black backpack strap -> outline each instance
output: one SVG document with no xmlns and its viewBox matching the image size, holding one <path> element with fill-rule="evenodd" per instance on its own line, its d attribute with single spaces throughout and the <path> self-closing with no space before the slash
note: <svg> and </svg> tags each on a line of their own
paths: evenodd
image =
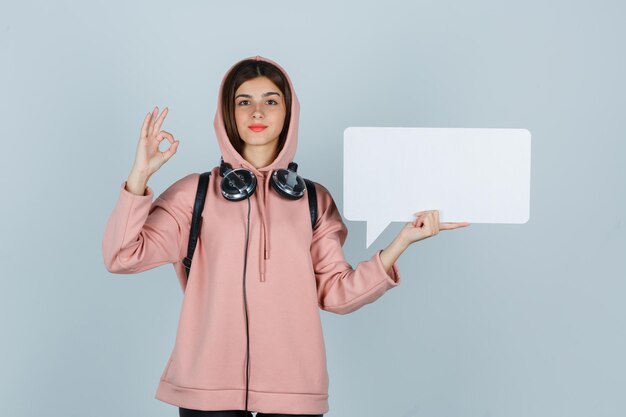
<svg viewBox="0 0 626 417">
<path fill-rule="evenodd" d="M 311 218 L 312 228 L 314 228 L 317 220 L 317 204 L 316 191 L 315 186 L 313 181 L 303 178 L 306 185 L 308 197 L 309 206 Z"/>
<path fill-rule="evenodd" d="M 193 212 L 191 223 L 191 226 L 187 251 L 187 255 L 182 262 L 185 267 L 186 274 L 188 278 L 195 249 L 200 232 L 202 223 L 202 213 L 208 188 L 209 178 L 211 173 L 210 171 L 201 174 L 199 178 Z"/>
</svg>

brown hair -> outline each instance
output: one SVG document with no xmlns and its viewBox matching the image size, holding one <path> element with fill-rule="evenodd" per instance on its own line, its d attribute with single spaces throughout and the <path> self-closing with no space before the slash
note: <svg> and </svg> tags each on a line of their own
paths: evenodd
<svg viewBox="0 0 626 417">
<path fill-rule="evenodd" d="M 222 114 L 227 135 L 232 145 L 239 154 L 243 156 L 243 147 L 245 143 L 241 138 L 238 132 L 234 113 L 235 111 L 234 95 L 240 85 L 249 80 L 257 77 L 264 76 L 271 80 L 280 90 L 284 97 L 286 113 L 283 127 L 279 137 L 276 154 L 277 156 L 282 149 L 286 140 L 291 114 L 291 92 L 287 78 L 278 67 L 266 61 L 250 59 L 246 59 L 235 65 L 226 77 L 224 82 L 221 101 L 222 105 Z"/>
</svg>

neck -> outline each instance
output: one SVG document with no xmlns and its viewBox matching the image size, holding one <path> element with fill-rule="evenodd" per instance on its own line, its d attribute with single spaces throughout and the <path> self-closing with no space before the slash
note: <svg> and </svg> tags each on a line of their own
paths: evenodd
<svg viewBox="0 0 626 417">
<path fill-rule="evenodd" d="M 256 168 L 259 169 L 264 167 L 272 163 L 275 158 L 276 146 L 271 147 L 267 146 L 255 146 L 245 145 L 243 151 L 243 158 L 250 163 Z"/>
</svg>

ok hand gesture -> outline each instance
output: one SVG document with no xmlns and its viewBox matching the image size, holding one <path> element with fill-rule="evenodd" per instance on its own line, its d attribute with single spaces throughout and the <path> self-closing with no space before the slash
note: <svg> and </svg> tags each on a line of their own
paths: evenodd
<svg viewBox="0 0 626 417">
<path fill-rule="evenodd" d="M 158 106 L 153 111 L 147 114 L 145 118 L 142 126 L 135 159 L 132 170 L 134 172 L 139 173 L 147 179 L 176 153 L 178 147 L 179 141 L 174 139 L 173 135 L 166 131 L 160 129 L 168 112 L 167 106 L 158 117 Z M 160 142 L 164 139 L 167 139 L 171 146 L 166 150 L 162 152 L 159 149 Z"/>
</svg>

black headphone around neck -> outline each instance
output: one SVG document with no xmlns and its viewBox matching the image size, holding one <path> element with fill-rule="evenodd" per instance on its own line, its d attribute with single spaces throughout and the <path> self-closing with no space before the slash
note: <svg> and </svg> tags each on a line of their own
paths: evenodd
<svg viewBox="0 0 626 417">
<path fill-rule="evenodd" d="M 244 199 L 253 194 L 256 188 L 257 182 L 256 176 L 252 171 L 245 168 L 241 168 L 233 169 L 231 165 L 225 162 L 222 157 L 220 164 L 220 169 L 219 174 L 223 177 L 221 183 L 221 191 L 223 196 L 230 201 L 239 201 Z M 297 173 L 297 163 L 291 162 L 286 169 L 278 169 L 273 171 L 270 182 L 273 188 L 282 196 L 288 199 L 295 200 L 301 198 L 304 194 L 306 187 L 304 180 Z"/>
</svg>

